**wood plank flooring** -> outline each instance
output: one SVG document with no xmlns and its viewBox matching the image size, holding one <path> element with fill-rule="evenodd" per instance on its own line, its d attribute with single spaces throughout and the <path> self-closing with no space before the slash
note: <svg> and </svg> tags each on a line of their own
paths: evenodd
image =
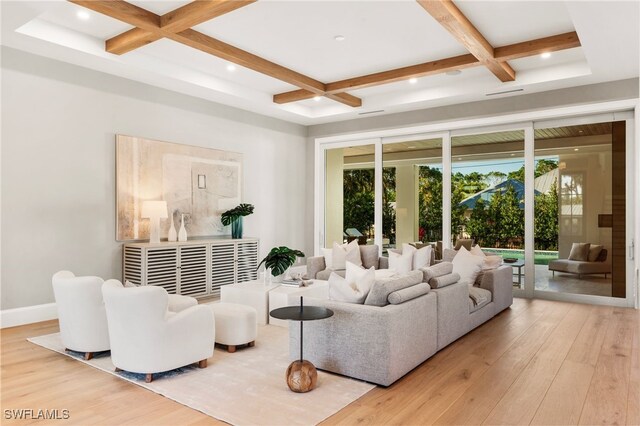
<svg viewBox="0 0 640 426">
<path fill-rule="evenodd" d="M 395 384 L 387 388 L 378 387 L 326 420 L 325 424 L 528 424 L 543 425 L 594 424 L 619 424 L 640 425 L 640 311 L 628 309 L 537 300 L 516 299 L 511 308 L 441 351 Z M 69 409 L 71 419 L 52 421 L 47 423 L 118 425 L 205 425 L 222 423 L 203 414 L 149 391 L 61 355 L 28 343 L 25 338 L 58 331 L 57 320 L 1 330 L 1 385 L 2 424 L 30 424 L 5 419 L 4 409 Z M 31 423 L 47 424 L 46 420 Z"/>
</svg>

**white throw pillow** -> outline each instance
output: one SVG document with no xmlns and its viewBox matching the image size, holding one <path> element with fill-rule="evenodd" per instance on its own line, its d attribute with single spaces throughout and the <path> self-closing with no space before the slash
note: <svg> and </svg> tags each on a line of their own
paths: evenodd
<svg viewBox="0 0 640 426">
<path fill-rule="evenodd" d="M 465 247 L 461 247 L 458 251 L 452 262 L 453 266 L 453 272 L 459 274 L 460 276 L 459 282 L 464 282 L 469 285 L 473 285 L 477 277 L 482 270 L 484 263 L 484 258 L 482 257 L 471 254 Z"/>
<path fill-rule="evenodd" d="M 479 244 L 477 244 L 471 248 L 470 253 L 477 256 L 482 256 L 482 257 L 486 256 L 484 252 L 482 250 Z"/>
<path fill-rule="evenodd" d="M 345 279 L 335 273 L 331 273 L 329 280 L 329 298 L 332 300 L 350 303 L 354 303 L 363 304 L 369 292 L 375 281 L 375 268 L 365 269 L 361 268 L 349 262 L 347 265 L 347 271 Z"/>
<path fill-rule="evenodd" d="M 412 266 L 412 270 L 416 270 L 421 268 L 430 266 L 431 258 L 432 246 L 428 245 L 419 249 L 409 244 L 403 244 L 402 254 L 404 254 L 408 251 L 411 251 L 413 256 Z"/>
<path fill-rule="evenodd" d="M 334 241 L 332 252 L 332 270 L 342 270 L 346 269 L 346 262 L 348 261 L 356 265 L 361 266 L 362 264 L 360 253 L 360 249 L 356 240 L 355 240 L 345 245 L 339 245 Z"/>
<path fill-rule="evenodd" d="M 332 249 L 330 248 L 322 248 L 322 253 L 325 261 L 325 265 L 326 269 L 333 269 L 332 264 L 332 259 L 333 261 L 332 254 Z"/>
<path fill-rule="evenodd" d="M 395 270 L 397 274 L 402 275 L 407 274 L 412 271 L 413 261 L 413 254 L 411 251 L 401 254 L 394 251 L 389 251 L 389 269 Z"/>
</svg>

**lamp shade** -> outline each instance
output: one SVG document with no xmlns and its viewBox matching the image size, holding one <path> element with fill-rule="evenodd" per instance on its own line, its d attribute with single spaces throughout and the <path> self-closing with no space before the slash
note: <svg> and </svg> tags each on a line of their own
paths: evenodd
<svg viewBox="0 0 640 426">
<path fill-rule="evenodd" d="M 146 218 L 168 218 L 167 204 L 166 201 L 143 201 L 142 206 L 141 217 Z"/>
</svg>

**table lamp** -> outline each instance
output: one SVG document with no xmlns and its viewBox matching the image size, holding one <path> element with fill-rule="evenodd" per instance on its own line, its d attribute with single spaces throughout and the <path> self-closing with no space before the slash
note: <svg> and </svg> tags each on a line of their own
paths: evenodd
<svg viewBox="0 0 640 426">
<path fill-rule="evenodd" d="M 168 218 L 167 204 L 166 201 L 144 201 L 142 204 L 141 218 L 150 218 L 150 236 L 149 243 L 160 243 L 160 219 Z"/>
</svg>

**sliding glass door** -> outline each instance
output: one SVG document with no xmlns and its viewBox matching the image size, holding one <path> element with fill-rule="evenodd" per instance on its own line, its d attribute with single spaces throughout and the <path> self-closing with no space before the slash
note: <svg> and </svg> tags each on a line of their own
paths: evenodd
<svg viewBox="0 0 640 426">
<path fill-rule="evenodd" d="M 563 295 L 571 295 L 570 300 L 589 301 L 594 297 L 623 298 L 628 294 L 633 261 L 626 254 L 627 246 L 633 246 L 627 231 L 636 228 L 629 221 L 628 187 L 638 187 L 626 172 L 630 164 L 626 158 L 634 123 L 627 112 L 615 119 L 614 114 L 539 122 L 504 124 L 483 128 L 453 129 L 443 132 L 439 124 L 432 133 L 377 138 L 358 141 L 318 143 L 318 191 L 316 199 L 320 209 L 316 217 L 318 228 L 317 249 L 355 240 L 362 244 L 377 244 L 382 255 L 404 243 L 428 243 L 436 247 L 436 259 L 443 255 L 444 249 L 480 245 L 484 252 L 502 256 L 505 266 L 511 267 L 514 294 L 527 297 L 539 297 L 567 300 Z"/>
</svg>

